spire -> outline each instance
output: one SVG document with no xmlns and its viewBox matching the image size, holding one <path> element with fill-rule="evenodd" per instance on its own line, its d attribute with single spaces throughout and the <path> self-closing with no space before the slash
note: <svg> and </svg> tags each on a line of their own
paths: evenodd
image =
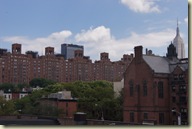
<svg viewBox="0 0 192 129">
<path fill-rule="evenodd" d="M 180 35 L 179 28 L 179 21 L 177 17 L 177 22 L 176 35 L 174 39 L 173 40 L 173 44 L 176 48 L 176 52 L 178 55 L 179 60 L 180 58 L 184 58 L 185 56 L 184 57 L 185 53 L 184 55 L 185 51 L 184 48 L 184 44 L 183 40 Z"/>
<path fill-rule="evenodd" d="M 179 22 L 177 17 L 177 27 L 176 32 L 176 36 L 180 36 L 179 31 Z"/>
</svg>

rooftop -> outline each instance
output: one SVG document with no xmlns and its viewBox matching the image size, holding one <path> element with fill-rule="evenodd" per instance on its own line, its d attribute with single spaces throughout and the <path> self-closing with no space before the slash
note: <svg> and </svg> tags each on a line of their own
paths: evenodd
<svg viewBox="0 0 192 129">
<path fill-rule="evenodd" d="M 154 73 L 170 73 L 174 70 L 176 66 L 179 66 L 184 70 L 188 69 L 188 63 L 187 61 L 183 62 L 179 60 L 175 59 L 177 60 L 169 60 L 169 59 L 165 57 L 157 56 L 143 55 L 143 58 L 150 67 L 152 69 L 156 72 Z"/>
<path fill-rule="evenodd" d="M 151 68 L 152 69 L 156 72 L 154 73 L 170 73 L 169 64 L 168 59 L 167 61 L 165 57 L 155 56 L 151 56 L 143 55 L 143 58 L 146 62 Z"/>
</svg>

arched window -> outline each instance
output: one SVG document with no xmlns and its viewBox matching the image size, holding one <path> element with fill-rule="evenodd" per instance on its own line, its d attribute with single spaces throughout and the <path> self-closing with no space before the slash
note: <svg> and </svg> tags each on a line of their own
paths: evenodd
<svg viewBox="0 0 192 129">
<path fill-rule="evenodd" d="M 160 98 L 164 98 L 164 94 L 163 81 L 159 81 L 158 84 L 158 97 Z"/>
<path fill-rule="evenodd" d="M 130 96 L 133 96 L 134 94 L 134 93 L 133 80 L 130 80 L 129 82 L 129 86 Z"/>
<path fill-rule="evenodd" d="M 143 96 L 147 96 L 147 92 L 148 94 L 147 89 L 147 81 L 145 79 L 143 82 Z"/>
</svg>

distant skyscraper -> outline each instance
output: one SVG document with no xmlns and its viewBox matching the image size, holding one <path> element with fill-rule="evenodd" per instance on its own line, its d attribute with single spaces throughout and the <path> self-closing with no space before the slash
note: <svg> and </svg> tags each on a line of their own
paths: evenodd
<svg viewBox="0 0 192 129">
<path fill-rule="evenodd" d="M 69 44 L 61 44 L 61 54 L 64 55 L 65 60 L 66 59 L 73 58 L 76 56 L 74 54 L 75 50 L 80 50 L 84 51 L 84 47 L 79 45 Z"/>
<path fill-rule="evenodd" d="M 173 45 L 176 47 L 176 51 L 179 59 L 184 58 L 185 58 L 185 51 L 183 39 L 181 37 L 179 32 L 178 21 L 177 19 L 177 27 L 176 32 L 176 36 L 173 41 Z"/>
</svg>

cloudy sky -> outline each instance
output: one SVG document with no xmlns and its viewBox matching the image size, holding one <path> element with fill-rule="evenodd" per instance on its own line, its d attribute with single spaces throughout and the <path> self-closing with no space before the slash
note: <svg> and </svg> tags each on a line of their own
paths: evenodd
<svg viewBox="0 0 192 129">
<path fill-rule="evenodd" d="M 55 47 L 55 52 L 60 54 L 61 44 L 64 43 L 69 43 L 83 45 L 85 50 L 85 55 L 90 57 L 93 60 L 99 60 L 99 56 L 101 52 L 108 52 L 111 60 L 118 60 L 125 54 L 130 54 L 134 52 L 134 46 L 141 45 L 144 47 L 143 53 L 145 52 L 145 48 L 151 49 L 155 55 L 165 56 L 167 52 L 167 47 L 176 35 L 177 19 L 178 17 L 180 32 L 185 44 L 186 54 L 188 58 L 188 0 L 16 0 L 0 0 L 0 48 L 5 48 L 11 51 L 11 43 L 22 43 L 22 53 L 28 50 L 38 51 L 40 55 L 44 54 L 44 48 L 50 46 Z"/>
</svg>

